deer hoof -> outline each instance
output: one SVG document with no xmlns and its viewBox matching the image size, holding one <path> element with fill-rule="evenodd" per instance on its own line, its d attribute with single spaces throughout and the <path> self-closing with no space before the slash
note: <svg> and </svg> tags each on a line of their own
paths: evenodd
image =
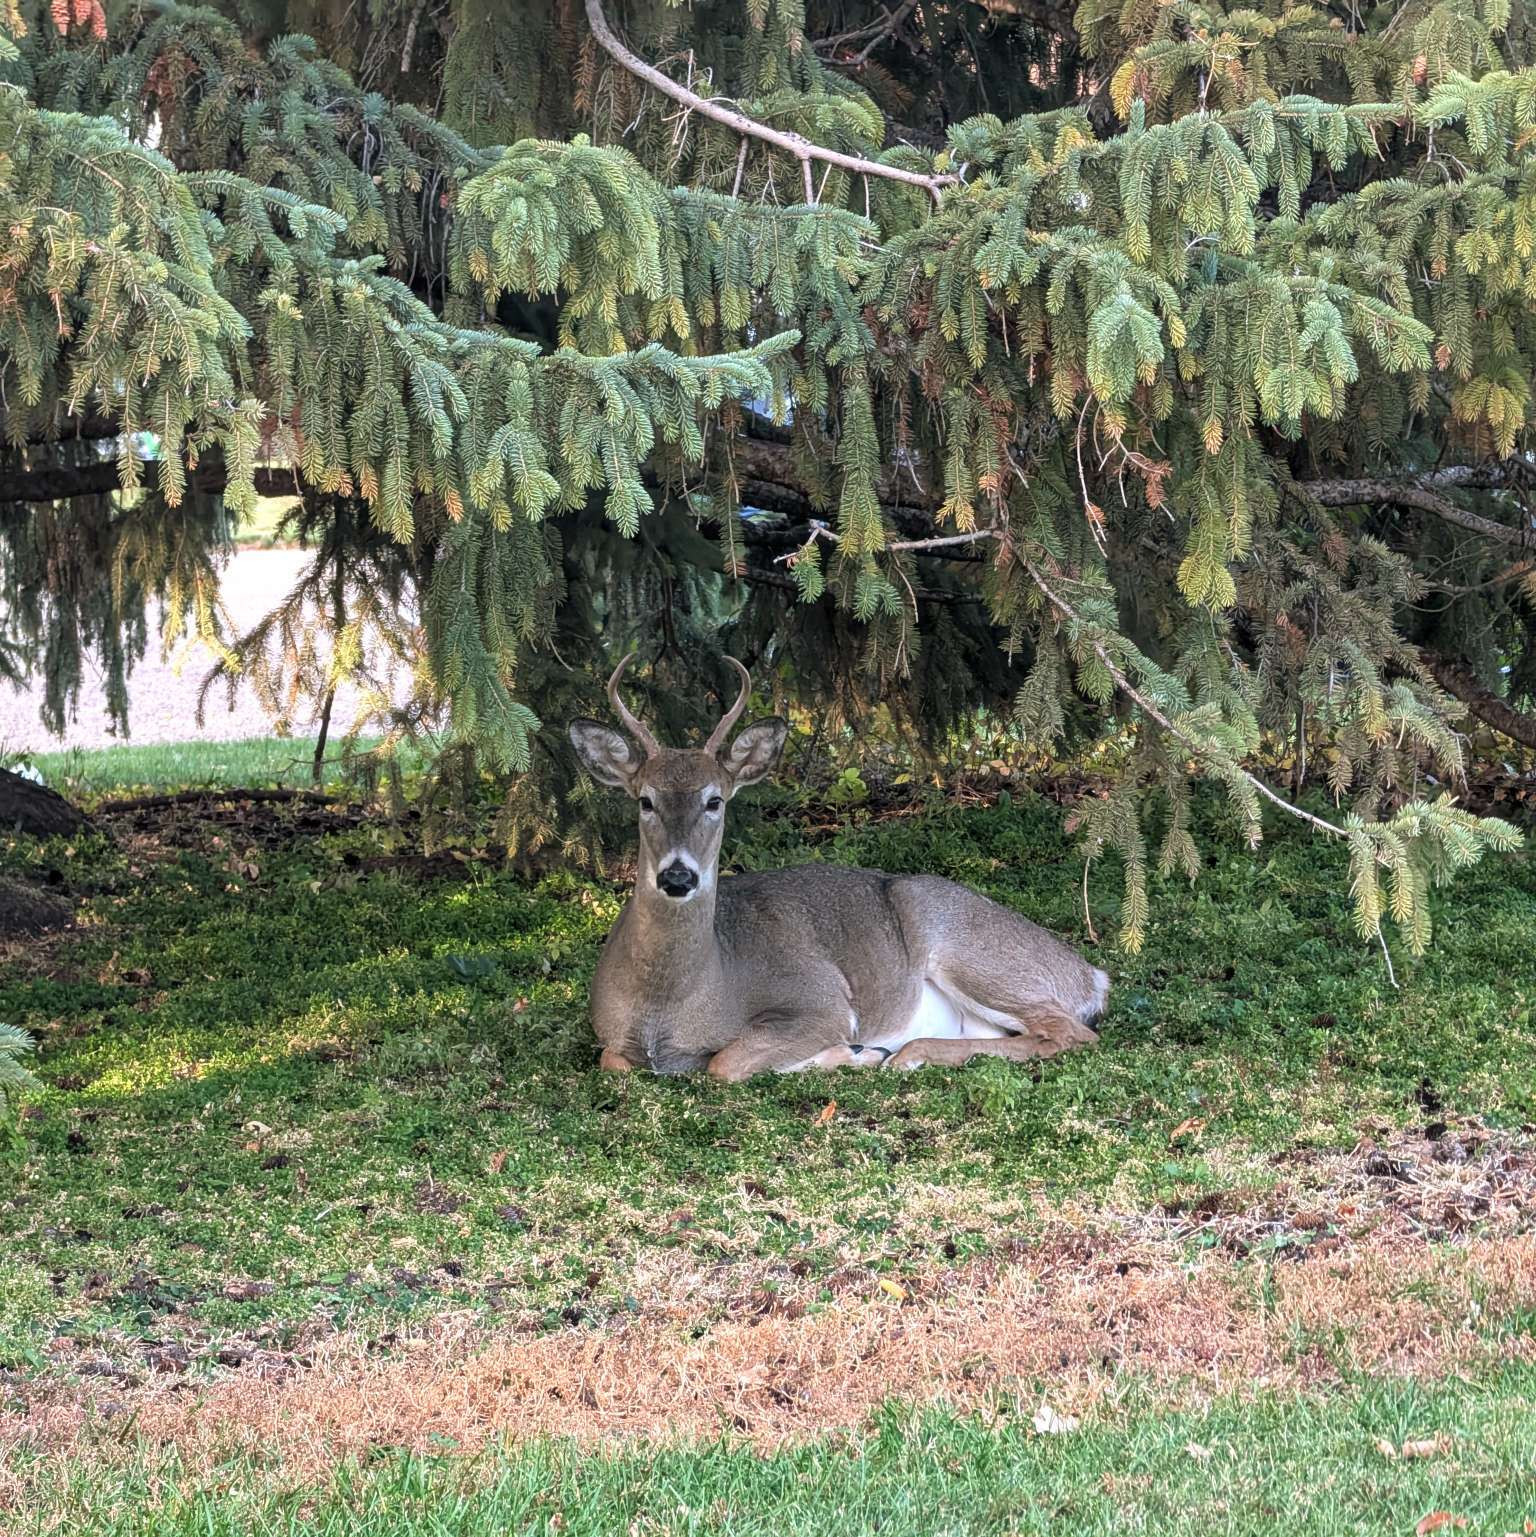
<svg viewBox="0 0 1536 1537">
<path fill-rule="evenodd" d="M 706 1069 L 707 1075 L 721 1082 L 733 1083 L 742 1082 L 753 1076 L 756 1069 L 752 1064 L 743 1062 L 740 1052 L 732 1055 L 732 1048 L 728 1047 L 716 1053 L 710 1060 Z"/>
</svg>

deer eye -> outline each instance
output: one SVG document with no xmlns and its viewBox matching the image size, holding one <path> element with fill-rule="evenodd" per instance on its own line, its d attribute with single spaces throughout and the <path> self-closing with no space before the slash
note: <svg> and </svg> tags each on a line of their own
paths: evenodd
<svg viewBox="0 0 1536 1537">
<path fill-rule="evenodd" d="M 639 804 L 641 811 L 646 813 L 653 812 L 655 808 L 652 799 L 648 796 L 642 795 L 639 799 Z"/>
<path fill-rule="evenodd" d="M 717 812 L 723 807 L 723 799 L 718 795 L 712 795 L 706 802 L 706 809 L 711 812 Z"/>
</svg>

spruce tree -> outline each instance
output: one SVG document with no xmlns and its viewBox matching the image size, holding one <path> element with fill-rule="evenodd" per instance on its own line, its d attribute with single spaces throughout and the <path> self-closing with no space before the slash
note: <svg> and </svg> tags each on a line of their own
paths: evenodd
<svg viewBox="0 0 1536 1537">
<path fill-rule="evenodd" d="M 480 0 L 201 7 L 0 0 L 0 517 L 2 665 L 44 675 L 50 723 L 68 716 L 89 650 L 105 656 L 119 714 L 152 597 L 163 600 L 168 640 L 194 626 L 283 713 L 326 698 L 368 632 L 386 638 L 420 605 L 411 723 L 440 714 L 445 747 L 518 775 L 508 828 L 546 832 L 557 821 L 539 712 L 640 639 L 660 666 L 663 730 L 724 681 L 713 651 L 724 643 L 815 708 L 843 717 L 878 700 L 931 735 L 985 707 L 1005 711 L 1034 745 L 1100 743 L 1113 782 L 1081 820 L 1086 855 L 1113 851 L 1127 876 L 1121 939 L 1142 942 L 1148 867 L 1196 872 L 1189 785 L 1218 781 L 1252 842 L 1270 815 L 1295 815 L 1345 844 L 1361 935 L 1395 921 L 1415 951 L 1429 943 L 1427 885 L 1515 835 L 1455 807 L 1464 715 L 1536 746 L 1536 525 L 1528 499 L 1536 286 L 1536 83 L 1529 20 L 1516 0 L 1250 5 L 1102 0 L 753 0 L 679 8 L 652 0 Z M 246 638 L 220 630 L 219 555 L 258 493 L 295 494 L 316 562 L 288 610 Z M 298 613 L 304 597 L 343 641 L 328 669 Z M 1331 811 L 1296 803 L 1306 784 L 1327 789 Z"/>
</svg>

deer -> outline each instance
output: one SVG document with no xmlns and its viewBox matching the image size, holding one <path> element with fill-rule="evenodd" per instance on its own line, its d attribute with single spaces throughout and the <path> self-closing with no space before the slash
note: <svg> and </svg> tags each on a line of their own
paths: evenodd
<svg viewBox="0 0 1536 1537">
<path fill-rule="evenodd" d="M 740 694 L 700 748 L 665 748 L 623 702 L 618 687 L 631 657 L 625 657 L 609 679 L 605 693 L 623 733 L 594 719 L 573 720 L 567 735 L 594 781 L 629 794 L 638 805 L 639 851 L 635 889 L 604 943 L 591 986 L 591 1018 L 605 1071 L 698 1072 L 732 1083 L 763 1073 L 882 1065 L 904 1069 L 960 1065 L 981 1054 L 1021 1061 L 1045 1058 L 1095 1042 L 1111 984 L 1107 973 L 1019 914 L 947 878 L 814 864 L 720 878 L 719 865 L 728 802 L 775 771 L 789 732 L 784 718 L 756 719 L 730 738 L 752 692 L 750 673 L 736 658 L 727 658 L 740 676 Z"/>
</svg>

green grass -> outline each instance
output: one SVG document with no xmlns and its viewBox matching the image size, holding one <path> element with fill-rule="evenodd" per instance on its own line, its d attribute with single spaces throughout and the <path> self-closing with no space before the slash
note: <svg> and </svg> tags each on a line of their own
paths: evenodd
<svg viewBox="0 0 1536 1537">
<path fill-rule="evenodd" d="M 265 737 L 223 742 L 197 742 L 144 746 L 128 744 L 99 749 L 33 753 L 27 757 L 50 785 L 66 795 L 87 797 L 209 787 L 310 787 L 315 739 L 300 737 L 282 739 Z M 324 783 L 334 785 L 341 772 L 339 747 L 333 744 L 328 751 Z"/>
<path fill-rule="evenodd" d="M 1035 1196 L 1138 1205 L 1273 1180 L 1273 1154 L 1300 1146 L 1349 1147 L 1364 1123 L 1423 1120 L 1422 1098 L 1509 1125 L 1536 1119 L 1536 869 L 1528 858 L 1489 861 L 1439 897 L 1440 938 L 1421 964 L 1399 958 L 1400 992 L 1388 988 L 1379 955 L 1356 940 L 1336 851 L 1284 831 L 1256 858 L 1236 849 L 1217 855 L 1196 885 L 1168 884 L 1144 955 L 1105 958 L 1116 980 L 1102 1046 L 1028 1071 L 986 1060 L 959 1072 L 780 1077 L 739 1085 L 599 1074 L 586 1015 L 587 979 L 623 893 L 566 874 L 532 886 L 484 869 L 430 885 L 387 863 L 377 832 L 264 843 L 233 830 L 158 860 L 142 848 L 83 842 L 72 853 L 15 842 L 0 867 L 48 881 L 53 871 L 86 900 L 84 933 L 0 971 L 0 1016 L 37 1034 L 43 1082 L 0 1216 L 0 1362 L 35 1360 L 52 1332 L 130 1341 L 165 1328 L 295 1327 L 319 1314 L 341 1325 L 458 1306 L 536 1309 L 552 1322 L 624 1311 L 633 1256 L 662 1243 L 722 1261 L 791 1256 L 818 1271 L 853 1258 L 880 1269 L 989 1247 L 1000 1228 L 988 1208 L 1028 1210 Z M 1049 806 L 1020 804 L 849 829 L 807 851 L 794 818 L 758 819 L 735 850 L 758 865 L 815 855 L 896 870 L 927 868 L 976 884 L 1072 938 L 1081 930 L 1075 859 Z M 942 1187 L 952 1221 L 937 1229 L 911 1193 Z M 261 1299 L 233 1304 L 219 1294 L 231 1278 L 272 1283 Z M 1205 1130 L 1170 1153 L 1170 1131 L 1193 1116 Z M 1093 889 L 1101 932 L 1112 925 L 1112 886 Z M 617 1255 L 589 1285 L 590 1254 Z M 686 1233 L 668 1219 L 681 1206 L 694 1214 Z M 743 1208 L 746 1182 L 766 1195 Z"/>
<path fill-rule="evenodd" d="M 291 1489 L 255 1458 L 224 1464 L 212 1475 L 157 1456 L 126 1470 L 47 1478 L 31 1522 L 11 1528 L 18 1537 L 63 1526 L 101 1537 L 472 1537 L 665 1534 L 731 1537 L 1044 1537 L 1048 1534 L 1179 1537 L 1412 1533 L 1420 1519 L 1439 1511 L 1465 1521 L 1445 1533 L 1515 1534 L 1536 1510 L 1536 1476 L 1529 1457 L 1536 1370 L 1523 1366 L 1483 1385 L 1380 1383 L 1342 1394 L 1219 1399 L 1198 1410 L 1170 1413 L 1134 1391 L 1066 1435 L 1032 1435 L 1030 1410 L 981 1420 L 891 1409 L 865 1430 L 765 1456 L 729 1442 L 689 1449 L 634 1448 L 590 1454 L 563 1444 L 533 1444 L 466 1462 L 381 1451 L 368 1467 L 345 1467 L 324 1485 Z M 1444 1454 L 1405 1461 L 1384 1458 L 1376 1443 L 1446 1436 Z"/>
<path fill-rule="evenodd" d="M 585 1008 L 590 971 L 624 891 L 566 873 L 531 885 L 483 864 L 425 877 L 382 827 L 290 835 L 280 818 L 209 825 L 162 840 L 0 841 L 0 872 L 67 887 L 82 903 L 79 930 L 0 962 L 0 1017 L 35 1033 L 41 1090 L 0 1152 L 0 1377 L 54 1372 L 59 1342 L 141 1371 L 149 1346 L 184 1341 L 200 1376 L 231 1335 L 280 1351 L 346 1327 L 383 1341 L 446 1310 L 543 1329 L 604 1328 L 643 1307 L 642 1271 L 663 1257 L 727 1277 L 787 1266 L 827 1306 L 849 1264 L 895 1278 L 986 1255 L 1040 1226 L 1040 1208 L 1154 1209 L 1222 1190 L 1262 1196 L 1281 1159 L 1444 1115 L 1515 1127 L 1536 1120 L 1536 866 L 1528 855 L 1489 860 L 1435 896 L 1438 939 L 1422 962 L 1397 955 L 1400 991 L 1389 988 L 1379 952 L 1356 939 L 1340 851 L 1283 827 L 1253 856 L 1206 818 L 1211 853 L 1198 883 L 1155 882 L 1154 928 L 1140 957 L 1086 945 L 1116 983 L 1100 1048 L 1027 1069 L 987 1060 L 962 1070 L 767 1078 L 744 1085 L 599 1074 Z M 545 1532 L 560 1509 L 570 1531 L 886 1532 L 1407 1531 L 1430 1508 L 1458 1509 L 1497 1534 L 1530 1513 L 1530 1373 L 1474 1383 L 1347 1385 L 1330 1397 L 1219 1401 L 1194 1419 L 1128 1400 L 1069 1437 L 1033 1439 L 1021 1425 L 893 1416 L 857 1454 L 828 1441 L 767 1461 L 740 1447 L 580 1457 L 537 1445 L 473 1463 L 385 1460 L 297 1494 L 252 1463 L 144 1505 L 125 1476 L 97 1466 L 43 1504 L 105 1534 Z M 975 885 L 1084 945 L 1078 865 L 1054 807 L 1032 800 L 849 825 L 815 838 L 784 796 L 739 807 L 727 851 L 744 867 L 823 859 L 945 874 Z M 1385 1464 L 1372 1442 L 1390 1420 L 1406 1436 L 1446 1429 L 1458 1449 L 1436 1462 Z M 1101 868 L 1089 887 L 1098 932 L 1114 931 L 1115 876 Z M 705 1333 L 728 1305 L 728 1288 L 699 1299 L 694 1327 Z M 134 785 L 158 782 L 148 758 L 119 771 Z"/>
<path fill-rule="evenodd" d="M 282 521 L 298 504 L 300 499 L 296 497 L 259 497 L 249 516 L 242 520 L 235 530 L 235 540 L 238 545 L 270 548 L 286 542 L 286 536 L 280 536 Z"/>
</svg>

